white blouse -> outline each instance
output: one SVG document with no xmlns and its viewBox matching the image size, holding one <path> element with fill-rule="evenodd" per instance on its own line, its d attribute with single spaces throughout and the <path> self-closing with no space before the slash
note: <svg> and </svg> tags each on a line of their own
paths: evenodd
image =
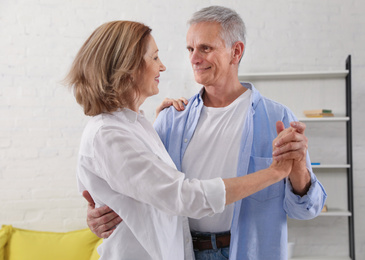
<svg viewBox="0 0 365 260">
<path fill-rule="evenodd" d="M 102 259 L 154 259 L 158 260 L 167 259 L 194 259 L 189 228 L 186 217 L 199 218 L 222 212 L 225 206 L 225 187 L 221 178 L 201 181 L 196 179 L 188 180 L 183 173 L 177 171 L 175 166 L 150 122 L 144 117 L 143 112 L 137 113 L 128 109 L 123 109 L 117 112 L 102 114 L 91 118 L 84 130 L 81 141 L 78 164 L 78 179 L 79 191 L 88 190 L 98 206 L 109 205 L 123 220 L 109 238 L 104 240 L 98 251 Z"/>
</svg>

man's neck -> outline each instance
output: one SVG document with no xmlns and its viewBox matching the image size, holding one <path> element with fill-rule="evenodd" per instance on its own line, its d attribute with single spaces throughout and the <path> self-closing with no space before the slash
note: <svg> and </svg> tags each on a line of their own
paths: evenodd
<svg viewBox="0 0 365 260">
<path fill-rule="evenodd" d="M 220 86 L 216 85 L 205 86 L 204 89 L 203 97 L 204 105 L 208 107 L 225 107 L 232 103 L 235 100 L 244 93 L 247 89 L 243 87 L 242 86 L 239 81 L 238 81 L 233 84 L 229 85 L 224 85 Z"/>
</svg>

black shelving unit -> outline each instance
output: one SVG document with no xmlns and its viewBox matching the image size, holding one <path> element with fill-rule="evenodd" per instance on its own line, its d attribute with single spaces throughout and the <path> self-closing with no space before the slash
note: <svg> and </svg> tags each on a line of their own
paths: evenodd
<svg viewBox="0 0 365 260">
<path fill-rule="evenodd" d="M 348 70 L 348 73 L 346 77 L 346 115 L 349 119 L 346 124 L 347 146 L 347 163 L 351 166 L 347 170 L 347 177 L 348 199 L 348 209 L 351 214 L 348 218 L 349 232 L 349 254 L 352 260 L 355 260 L 355 245 L 354 222 L 354 218 L 353 195 L 353 171 L 352 148 L 352 100 L 351 96 L 352 92 L 351 71 L 351 55 L 349 55 L 346 60 L 346 70 Z"/>
<path fill-rule="evenodd" d="M 348 55 L 346 62 L 346 69 L 339 71 L 317 71 L 307 72 L 303 71 L 297 72 L 283 72 L 261 73 L 246 74 L 238 76 L 240 81 L 249 81 L 253 82 L 260 81 L 273 81 L 313 79 L 345 79 L 346 94 L 345 109 L 346 117 L 324 118 L 313 118 L 315 119 L 301 118 L 305 122 L 327 122 L 346 121 L 346 139 L 347 165 L 323 165 L 321 166 L 327 169 L 336 168 L 346 168 L 347 194 L 347 212 L 338 212 L 324 213 L 323 216 L 344 216 L 348 217 L 348 232 L 349 254 L 350 260 L 355 260 L 355 235 L 354 220 L 353 174 L 353 169 L 352 136 L 352 85 L 351 78 L 352 74 L 351 69 L 351 55 Z M 298 258 L 294 257 L 293 259 L 309 259 L 307 258 L 300 257 Z M 314 259 L 321 259 L 320 255 L 319 257 Z M 325 257 L 322 259 L 329 259 Z"/>
</svg>

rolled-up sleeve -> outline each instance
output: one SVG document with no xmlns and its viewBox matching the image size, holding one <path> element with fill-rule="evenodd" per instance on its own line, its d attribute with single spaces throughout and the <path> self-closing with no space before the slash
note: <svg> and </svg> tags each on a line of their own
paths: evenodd
<svg viewBox="0 0 365 260">
<path fill-rule="evenodd" d="M 320 214 L 325 202 L 327 195 L 321 183 L 317 179 L 315 175 L 311 171 L 311 185 L 308 191 L 304 196 L 300 196 L 294 193 L 292 186 L 289 180 L 286 181 L 285 197 L 284 204 L 284 208 L 290 218 L 300 219 L 305 220 L 314 218 Z"/>
</svg>

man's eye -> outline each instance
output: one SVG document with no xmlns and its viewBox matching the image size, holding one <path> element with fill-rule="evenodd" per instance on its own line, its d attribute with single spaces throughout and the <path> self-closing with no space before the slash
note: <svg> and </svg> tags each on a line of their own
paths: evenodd
<svg viewBox="0 0 365 260">
<path fill-rule="evenodd" d="M 187 48 L 187 49 L 190 53 L 193 52 L 193 48 Z"/>
</svg>

